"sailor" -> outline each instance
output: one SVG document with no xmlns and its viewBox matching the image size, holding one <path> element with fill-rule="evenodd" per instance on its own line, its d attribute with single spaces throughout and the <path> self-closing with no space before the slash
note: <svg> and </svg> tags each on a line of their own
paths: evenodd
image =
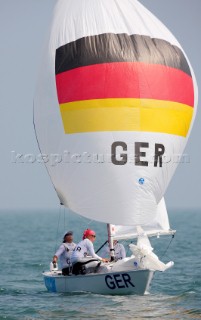
<svg viewBox="0 0 201 320">
<path fill-rule="evenodd" d="M 117 261 L 125 258 L 126 256 L 126 252 L 125 247 L 116 240 L 113 240 L 114 252 L 114 260 Z M 110 252 L 109 246 L 106 246 L 104 251 L 103 252 L 103 256 L 108 256 Z"/>
<path fill-rule="evenodd" d="M 63 242 L 59 248 L 56 252 L 53 258 L 53 264 L 57 263 L 59 257 L 60 265 L 62 270 L 62 274 L 64 275 L 68 275 L 71 273 L 72 269 L 72 264 L 71 259 L 72 253 L 76 246 L 76 245 L 73 241 L 73 233 L 72 231 L 68 231 L 64 234 L 63 238 Z"/>
<path fill-rule="evenodd" d="M 92 272 L 96 272 L 102 261 L 103 262 L 108 262 L 108 259 L 106 259 L 102 258 L 95 253 L 93 244 L 96 238 L 96 235 L 94 231 L 89 229 L 86 229 L 83 234 L 83 240 L 78 243 L 75 248 L 73 252 L 71 260 L 72 260 L 73 268 L 73 273 L 77 275 L 78 274 L 84 274 Z"/>
</svg>

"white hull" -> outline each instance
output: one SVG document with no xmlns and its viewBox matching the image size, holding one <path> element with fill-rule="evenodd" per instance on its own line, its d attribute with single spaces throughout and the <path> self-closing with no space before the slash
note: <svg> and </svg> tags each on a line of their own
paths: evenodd
<svg viewBox="0 0 201 320">
<path fill-rule="evenodd" d="M 114 263 L 106 264 L 102 264 L 97 271 L 97 273 L 89 273 L 85 275 L 77 275 L 63 276 L 61 271 L 52 271 L 43 273 L 46 287 L 51 292 L 67 293 L 80 292 L 90 292 L 100 294 L 124 295 L 133 294 L 143 295 L 148 290 L 155 271 L 164 271 L 173 266 L 173 261 L 165 264 L 159 260 L 157 256 L 153 252 L 151 246 L 141 247 L 130 244 L 130 250 L 135 254 L 130 257 L 125 258 Z"/>
<path fill-rule="evenodd" d="M 149 288 L 151 281 L 153 277 L 154 271 L 150 270 L 134 270 L 130 271 L 112 272 L 101 274 L 95 274 L 63 276 L 60 272 L 43 272 L 45 284 L 49 292 L 67 293 L 80 292 L 89 292 L 98 294 L 111 295 L 127 295 L 134 294 L 143 295 Z"/>
<path fill-rule="evenodd" d="M 77 275 L 63 276 L 61 271 L 52 271 L 43 273 L 46 287 L 51 292 L 67 293 L 80 292 L 90 292 L 99 294 L 122 295 L 135 294 L 142 295 L 148 290 L 155 271 L 164 271 L 172 267 L 175 263 L 171 262 L 165 264 L 159 260 L 157 256 L 152 252 L 152 248 L 147 237 L 143 236 L 138 238 L 139 246 L 137 245 L 130 244 L 130 249 L 133 253 L 132 257 L 128 257 L 109 264 L 102 264 L 97 271 L 97 273 L 89 273 L 85 275 Z M 146 245 L 143 246 L 143 239 L 146 240 Z"/>
</svg>

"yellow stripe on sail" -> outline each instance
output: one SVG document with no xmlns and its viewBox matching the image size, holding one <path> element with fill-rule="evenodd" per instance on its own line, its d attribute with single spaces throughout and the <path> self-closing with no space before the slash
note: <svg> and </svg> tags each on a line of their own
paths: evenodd
<svg viewBox="0 0 201 320">
<path fill-rule="evenodd" d="M 187 135 L 190 125 L 193 113 L 193 108 L 187 105 L 169 101 L 146 99 L 121 99 L 116 98 L 112 99 L 103 99 L 79 101 L 62 104 L 60 105 L 60 109 L 65 133 L 69 134 L 85 132 L 114 131 L 134 131 L 157 132 L 172 134 L 185 137 Z"/>
</svg>

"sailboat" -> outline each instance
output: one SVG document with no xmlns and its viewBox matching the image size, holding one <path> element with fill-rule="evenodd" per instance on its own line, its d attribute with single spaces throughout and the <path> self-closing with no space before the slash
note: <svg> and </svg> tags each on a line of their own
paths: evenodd
<svg viewBox="0 0 201 320">
<path fill-rule="evenodd" d="M 137 0 L 57 0 L 41 66 L 34 102 L 34 125 L 38 144 L 48 172 L 61 204 L 81 216 L 106 223 L 108 231 L 108 239 L 111 255 L 111 262 L 103 265 L 95 272 L 85 275 L 75 275 L 63 276 L 57 268 L 43 273 L 46 287 L 49 291 L 70 293 L 83 291 L 104 294 L 144 294 L 148 291 L 154 273 L 158 271 L 163 272 L 173 266 L 173 262 L 163 263 L 153 251 L 149 237 L 176 233 L 170 227 L 164 197 L 165 192 L 178 164 L 178 158 L 182 155 L 192 128 L 196 112 L 198 93 L 194 72 L 182 47 L 167 28 Z M 136 244 L 130 244 L 130 256 L 114 262 L 113 239 L 132 239 L 137 238 Z"/>
</svg>

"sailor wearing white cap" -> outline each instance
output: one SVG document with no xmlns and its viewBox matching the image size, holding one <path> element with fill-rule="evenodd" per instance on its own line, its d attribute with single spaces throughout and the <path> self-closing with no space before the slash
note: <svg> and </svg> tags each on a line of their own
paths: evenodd
<svg viewBox="0 0 201 320">
<path fill-rule="evenodd" d="M 63 238 L 63 242 L 56 252 L 52 260 L 53 264 L 57 263 L 59 257 L 60 264 L 61 270 L 62 268 L 62 273 L 63 275 L 67 275 L 70 273 L 71 273 L 72 266 L 71 259 L 72 253 L 76 245 L 73 241 L 73 233 L 72 231 L 68 231 L 64 234 Z"/>
</svg>

